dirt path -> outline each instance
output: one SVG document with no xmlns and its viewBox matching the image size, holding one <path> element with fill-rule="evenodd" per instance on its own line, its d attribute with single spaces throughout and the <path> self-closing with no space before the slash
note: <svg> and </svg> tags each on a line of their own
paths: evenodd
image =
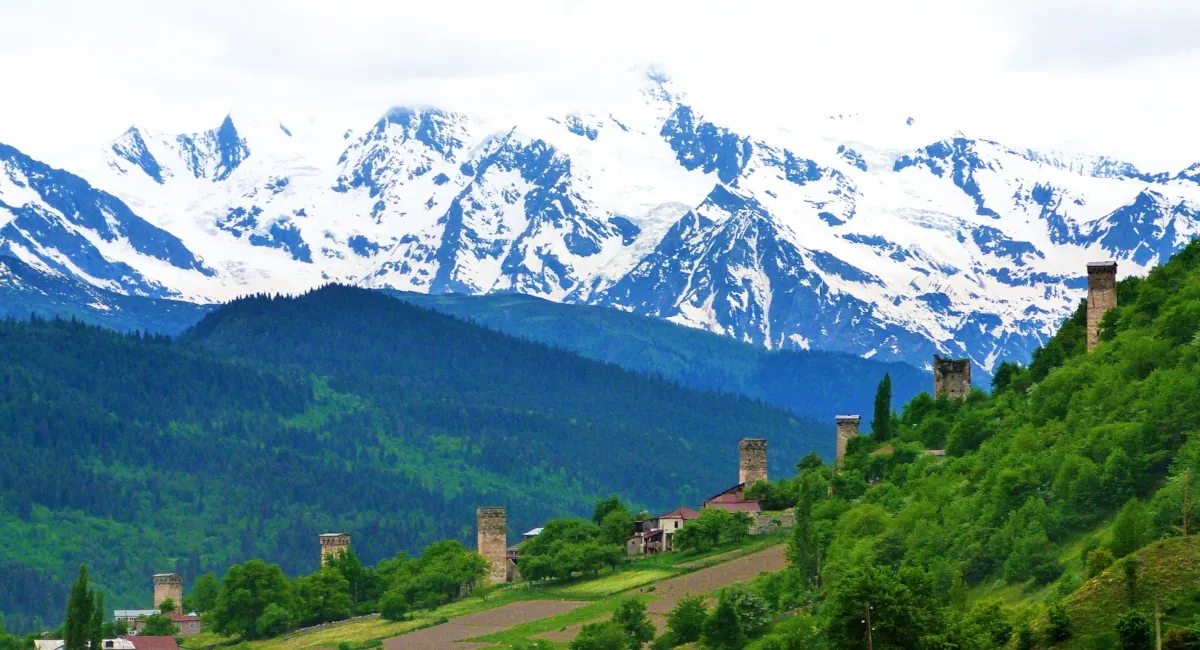
<svg viewBox="0 0 1200 650">
<path fill-rule="evenodd" d="M 460 640 L 498 632 L 520 624 L 569 612 L 588 603 L 573 601 L 523 601 L 453 619 L 446 623 L 383 641 L 383 650 L 444 650 L 448 648 L 467 650 L 494 646 L 489 643 L 456 643 Z"/>
<path fill-rule="evenodd" d="M 658 598 L 647 605 L 649 617 L 660 633 L 665 627 L 665 614 L 674 608 L 679 599 L 689 594 L 705 594 L 720 588 L 752 579 L 761 573 L 779 571 L 786 567 L 784 545 L 780 544 L 728 562 L 656 583 L 654 594 Z M 573 640 L 583 624 L 576 624 L 565 629 L 539 635 L 533 638 L 562 643 Z M 608 616 L 598 618 L 588 623 L 606 620 Z M 643 592 L 644 588 L 636 591 Z"/>
</svg>

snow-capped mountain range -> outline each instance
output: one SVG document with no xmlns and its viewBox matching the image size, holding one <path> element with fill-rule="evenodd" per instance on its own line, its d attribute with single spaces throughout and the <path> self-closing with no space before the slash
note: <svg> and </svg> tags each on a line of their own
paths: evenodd
<svg viewBox="0 0 1200 650">
<path fill-rule="evenodd" d="M 772 348 L 823 348 L 927 365 L 933 352 L 970 357 L 985 373 L 1003 359 L 1024 360 L 1084 295 L 1086 262 L 1117 258 L 1123 277 L 1163 260 L 1200 231 L 1200 163 L 1179 172 L 1148 174 L 1121 160 L 1012 147 L 904 118 L 891 121 L 843 115 L 773 130 L 731 126 L 695 107 L 667 77 L 651 69 L 630 78 L 630 99 L 603 111 L 512 118 L 469 115 L 431 106 L 393 108 L 363 131 L 231 116 L 203 133 L 169 134 L 136 125 L 66 172 L 0 144 L 0 252 L 48 275 L 72 278 L 114 292 L 208 303 L 252 292 L 294 292 L 332 281 L 433 293 L 521 292 L 557 301 L 602 305 L 699 327 Z"/>
</svg>

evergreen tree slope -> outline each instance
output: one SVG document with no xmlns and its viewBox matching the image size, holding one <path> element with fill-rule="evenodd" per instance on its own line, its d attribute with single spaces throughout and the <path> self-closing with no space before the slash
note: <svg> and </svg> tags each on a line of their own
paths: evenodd
<svg viewBox="0 0 1200 650">
<path fill-rule="evenodd" d="M 198 575 L 258 556 L 280 564 L 292 575 L 316 568 L 318 532 L 348 531 L 361 558 L 370 563 L 450 537 L 473 544 L 475 507 L 505 504 L 513 536 L 554 516 L 589 513 L 597 495 L 617 493 L 654 510 L 694 503 L 736 481 L 737 437 L 752 435 L 770 438 L 778 472 L 809 449 L 831 447 L 828 428 L 742 398 L 700 393 L 536 344 L 523 342 L 364 290 L 330 287 L 295 299 L 249 298 L 219 309 L 181 340 L 127 335 L 67 321 L 0 322 L 0 530 L 0 607 L 7 629 L 21 631 L 56 625 L 77 566 L 88 563 L 93 583 L 111 608 L 148 607 L 151 574 L 175 570 L 190 584 Z"/>
<path fill-rule="evenodd" d="M 826 421 L 839 414 L 860 412 L 881 377 L 889 372 L 896 384 L 896 400 L 902 404 L 926 389 L 932 383 L 929 374 L 905 363 L 866 359 L 852 354 L 819 350 L 770 350 L 705 331 L 613 309 L 559 303 L 519 294 L 468 295 L 458 294 L 433 295 L 389 290 L 389 294 L 408 302 L 462 318 L 511 335 L 567 349 L 588 358 L 610 362 L 635 371 L 659 375 L 693 388 L 742 394 L 787 408 L 800 415 Z"/>
</svg>

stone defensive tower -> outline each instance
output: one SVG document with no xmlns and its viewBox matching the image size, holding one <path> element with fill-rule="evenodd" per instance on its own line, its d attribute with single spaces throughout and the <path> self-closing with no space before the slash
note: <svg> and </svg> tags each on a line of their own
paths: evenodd
<svg viewBox="0 0 1200 650">
<path fill-rule="evenodd" d="M 1087 263 L 1088 283 L 1088 293 L 1086 347 L 1089 352 L 1098 344 L 1100 324 L 1106 312 L 1110 309 L 1117 306 L 1117 289 L 1116 285 L 1117 263 L 1113 261 Z"/>
<path fill-rule="evenodd" d="M 969 359 L 950 359 L 934 355 L 933 371 L 934 375 L 934 398 L 940 397 L 944 395 L 953 400 L 965 399 L 970 392 L 971 384 L 971 365 Z"/>
<path fill-rule="evenodd" d="M 349 550 L 351 538 L 350 534 L 340 533 L 324 533 L 319 535 L 319 541 L 321 550 L 320 565 L 324 566 L 328 561 L 331 556 L 335 557 Z"/>
<path fill-rule="evenodd" d="M 477 511 L 477 552 L 488 561 L 489 567 L 487 575 L 488 581 L 493 584 L 499 584 L 507 582 L 507 542 L 506 511 L 504 507 L 479 507 Z"/>
<path fill-rule="evenodd" d="M 741 438 L 739 442 L 739 483 L 749 486 L 758 481 L 768 481 L 767 464 L 767 440 L 760 438 Z"/>
<path fill-rule="evenodd" d="M 858 436 L 859 432 L 861 417 L 858 415 L 836 415 L 837 434 L 836 466 L 842 466 L 848 442 L 853 438 Z"/>
<path fill-rule="evenodd" d="M 153 609 L 159 609 L 162 602 L 169 599 L 173 601 L 176 607 L 176 611 L 182 611 L 183 591 L 183 580 L 179 574 L 171 573 L 153 575 Z"/>
</svg>

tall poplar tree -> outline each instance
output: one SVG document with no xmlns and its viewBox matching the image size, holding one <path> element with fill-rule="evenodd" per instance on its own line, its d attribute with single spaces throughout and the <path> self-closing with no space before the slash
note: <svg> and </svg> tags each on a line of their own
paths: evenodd
<svg viewBox="0 0 1200 650">
<path fill-rule="evenodd" d="M 812 492 L 808 484 L 808 476 L 804 476 L 801 480 L 799 500 L 794 509 L 795 521 L 791 537 L 785 550 L 785 555 L 790 566 L 799 572 L 811 584 L 817 572 L 816 563 L 817 546 L 811 523 L 812 497 Z"/>
<path fill-rule="evenodd" d="M 94 597 L 88 586 L 87 566 L 83 564 L 80 568 L 79 576 L 72 588 L 68 599 L 63 631 L 64 641 L 64 650 L 86 650 L 92 639 L 93 618 L 95 614 Z"/>
<path fill-rule="evenodd" d="M 873 419 L 871 424 L 872 434 L 875 439 L 881 441 L 888 441 L 891 437 L 891 408 L 892 390 L 890 374 L 885 373 L 883 380 L 879 383 L 875 398 Z"/>
</svg>

